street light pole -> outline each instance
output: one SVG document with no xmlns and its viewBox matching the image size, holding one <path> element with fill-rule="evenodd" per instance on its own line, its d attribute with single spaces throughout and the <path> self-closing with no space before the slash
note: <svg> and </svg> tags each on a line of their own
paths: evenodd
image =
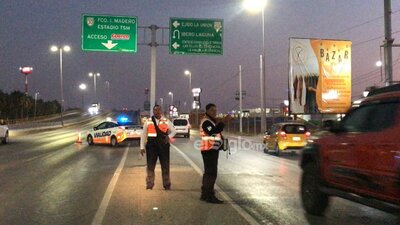
<svg viewBox="0 0 400 225">
<path fill-rule="evenodd" d="M 51 49 L 51 51 L 56 52 L 54 51 L 59 51 L 60 61 L 60 81 L 61 89 L 60 87 L 61 93 L 61 125 L 64 126 L 63 119 L 64 104 L 63 87 L 63 72 L 62 67 L 63 69 L 62 63 L 62 59 L 63 51 L 68 52 L 70 51 L 70 47 L 67 45 L 63 46 L 65 47 L 52 46 Z"/>
<path fill-rule="evenodd" d="M 100 73 L 94 73 L 90 72 L 89 75 L 91 78 L 93 75 L 94 81 L 94 87 L 95 99 L 96 103 L 98 102 L 97 97 L 96 82 L 96 77 L 100 76 Z"/>
<path fill-rule="evenodd" d="M 189 97 L 189 106 L 191 105 L 190 102 L 191 102 L 190 100 L 192 93 L 192 89 L 191 80 L 192 76 L 191 71 L 187 70 L 184 72 L 186 76 L 189 76 L 189 94 L 190 92 Z M 189 108 L 189 114 L 190 112 L 190 106 Z"/>
<path fill-rule="evenodd" d="M 171 96 L 171 105 L 175 105 L 173 103 L 173 93 L 171 92 L 167 93 Z"/>
<path fill-rule="evenodd" d="M 79 85 L 79 88 L 82 90 L 82 110 L 84 110 L 84 92 L 83 91 L 86 90 L 87 87 L 86 84 L 83 83 Z"/>
<path fill-rule="evenodd" d="M 35 92 L 35 96 L 34 109 L 34 120 L 36 120 L 36 116 L 37 102 L 37 97 L 39 94 L 39 92 Z"/>
<path fill-rule="evenodd" d="M 158 99 L 160 100 L 160 104 L 161 108 L 165 111 L 164 106 L 164 102 L 163 98 Z"/>
<path fill-rule="evenodd" d="M 240 128 L 240 133 L 244 132 L 243 131 L 242 128 L 242 113 L 243 109 L 242 104 L 242 96 L 243 98 L 242 93 L 242 68 L 240 64 L 239 67 L 239 112 Z"/>
<path fill-rule="evenodd" d="M 245 8 L 252 11 L 258 11 L 261 7 L 262 25 L 262 55 L 260 55 L 260 97 L 261 119 L 261 133 L 265 132 L 266 128 L 266 123 L 265 102 L 265 65 L 266 59 L 265 61 L 266 56 L 265 43 L 265 12 L 264 14 L 266 4 L 266 0 L 245 0 L 243 3 Z"/>
<path fill-rule="evenodd" d="M 110 109 L 112 109 L 111 105 L 110 96 L 110 82 L 109 81 L 105 81 L 105 82 L 107 86 L 107 102 L 109 105 Z"/>
</svg>

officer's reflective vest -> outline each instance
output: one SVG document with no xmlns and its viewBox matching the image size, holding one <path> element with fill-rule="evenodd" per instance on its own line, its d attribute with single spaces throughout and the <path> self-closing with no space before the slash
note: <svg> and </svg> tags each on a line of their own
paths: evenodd
<svg viewBox="0 0 400 225">
<path fill-rule="evenodd" d="M 154 124 L 151 118 L 146 121 L 147 125 L 147 129 L 148 137 L 156 137 L 157 135 L 156 129 Z M 158 125 L 159 128 L 162 132 L 167 133 L 168 129 L 168 121 L 167 119 L 162 117 L 159 122 Z"/>
<path fill-rule="evenodd" d="M 202 126 L 205 121 L 209 121 L 215 126 L 216 126 L 214 122 L 207 118 L 205 118 L 201 121 L 200 128 L 200 135 L 201 137 L 200 150 L 203 151 L 215 150 L 219 150 L 222 144 L 222 140 L 220 132 L 211 136 L 206 133 L 203 129 Z"/>
</svg>

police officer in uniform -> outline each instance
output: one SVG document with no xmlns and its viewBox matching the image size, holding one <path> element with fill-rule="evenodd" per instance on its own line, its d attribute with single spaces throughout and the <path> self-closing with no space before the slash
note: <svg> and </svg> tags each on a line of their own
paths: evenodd
<svg viewBox="0 0 400 225">
<path fill-rule="evenodd" d="M 204 171 L 201 190 L 201 195 L 200 200 L 205 201 L 209 203 L 220 204 L 224 202 L 218 199 L 215 195 L 214 187 L 216 180 L 217 176 L 218 164 L 219 150 L 222 150 L 222 136 L 221 132 L 223 131 L 224 125 L 222 122 L 217 122 L 216 118 L 217 112 L 216 105 L 211 103 L 206 106 L 206 113 L 205 118 L 201 121 L 200 128 L 201 141 L 200 148 L 203 160 L 204 166 Z"/>
<path fill-rule="evenodd" d="M 162 108 L 158 105 L 153 106 L 153 115 L 150 119 L 146 120 L 143 127 L 143 131 L 140 142 L 140 146 L 142 157 L 146 152 L 147 166 L 146 189 L 152 189 L 154 185 L 155 175 L 155 168 L 158 157 L 160 160 L 162 174 L 163 186 L 165 190 L 170 190 L 171 186 L 170 175 L 170 139 L 174 137 L 176 133 L 176 131 L 172 123 L 162 115 Z"/>
</svg>

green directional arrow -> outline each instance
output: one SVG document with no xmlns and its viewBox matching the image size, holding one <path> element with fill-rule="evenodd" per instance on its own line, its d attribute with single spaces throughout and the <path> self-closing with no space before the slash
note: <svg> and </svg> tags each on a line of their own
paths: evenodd
<svg viewBox="0 0 400 225">
<path fill-rule="evenodd" d="M 170 18 L 170 42 L 169 46 L 170 54 L 183 54 L 206 55 L 223 55 L 223 20 L 219 19 L 196 19 L 174 18 Z"/>
<path fill-rule="evenodd" d="M 119 16 L 97 15 L 82 15 L 82 50 L 87 51 L 123 52 L 137 53 L 137 17 Z"/>
</svg>

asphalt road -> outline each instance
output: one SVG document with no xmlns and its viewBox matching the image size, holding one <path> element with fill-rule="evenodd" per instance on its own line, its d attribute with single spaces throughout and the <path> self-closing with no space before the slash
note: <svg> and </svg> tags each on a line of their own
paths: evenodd
<svg viewBox="0 0 400 225">
<path fill-rule="evenodd" d="M 171 168 L 172 190 L 167 192 L 162 188 L 159 164 L 156 170 L 156 187 L 150 191 L 145 191 L 145 159 L 140 156 L 137 143 L 128 143 L 115 148 L 104 145 L 89 146 L 85 143 L 79 144 L 75 143 L 78 132 L 87 130 L 99 121 L 92 121 L 90 124 L 71 126 L 55 130 L 11 133 L 10 144 L 0 146 L 0 224 L 24 225 L 29 224 L 112 224 L 176 224 L 180 225 L 193 224 L 297 224 L 333 225 L 342 224 L 398 224 L 395 216 L 361 205 L 337 198 L 332 198 L 331 205 L 323 218 L 305 215 L 299 197 L 299 184 L 301 171 L 298 165 L 299 155 L 289 153 L 279 157 L 263 153 L 259 142 L 249 139 L 239 139 L 231 138 L 231 155 L 227 158 L 225 152 L 220 152 L 218 184 L 220 189 L 218 195 L 227 201 L 222 205 L 213 205 L 199 201 L 202 166 L 201 154 L 194 147 L 194 141 L 198 139 L 197 132 L 193 131 L 190 140 L 185 138 L 177 138 L 171 148 Z"/>
</svg>

